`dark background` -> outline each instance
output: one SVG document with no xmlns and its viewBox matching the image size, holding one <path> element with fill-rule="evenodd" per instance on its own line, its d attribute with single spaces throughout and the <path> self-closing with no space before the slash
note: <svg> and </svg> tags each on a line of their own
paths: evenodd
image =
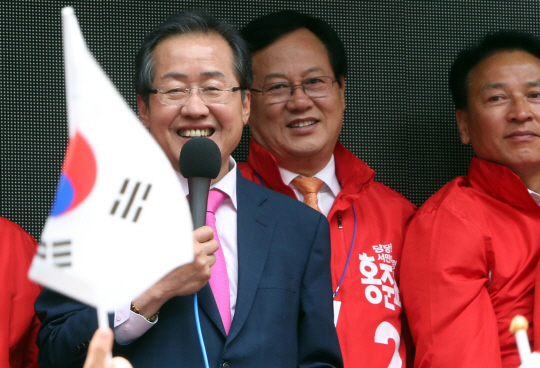
<svg viewBox="0 0 540 368">
<path fill-rule="evenodd" d="M 67 128 L 64 89 L 60 11 L 63 6 L 73 5 L 88 46 L 102 67 L 134 110 L 136 106 L 132 85 L 134 56 L 144 36 L 168 15 L 189 8 L 204 9 L 240 28 L 255 17 L 283 9 L 293 9 L 323 18 L 333 26 L 345 43 L 349 59 L 349 74 L 346 80 L 347 109 L 341 139 L 348 148 L 377 171 L 376 179 L 398 191 L 418 205 L 455 176 L 465 174 L 472 153 L 471 149 L 460 144 L 447 82 L 448 70 L 458 51 L 479 41 L 485 34 L 502 29 L 516 29 L 539 35 L 540 1 L 337 1 L 319 0 L 305 1 L 249 0 L 227 1 L 85 1 L 0 1 L 0 105 L 1 139 L 0 215 L 18 223 L 38 240 L 53 199 L 67 140 Z M 249 132 L 247 128 L 235 155 L 236 160 L 245 161 Z"/>
</svg>

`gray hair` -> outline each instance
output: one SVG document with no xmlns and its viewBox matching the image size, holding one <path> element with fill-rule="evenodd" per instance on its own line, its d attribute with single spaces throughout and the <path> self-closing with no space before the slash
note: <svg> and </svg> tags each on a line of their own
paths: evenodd
<svg viewBox="0 0 540 368">
<path fill-rule="evenodd" d="M 171 37 L 186 34 L 217 34 L 223 37 L 232 49 L 234 59 L 233 63 L 233 67 L 235 74 L 239 81 L 243 100 L 247 91 L 251 86 L 253 77 L 251 65 L 251 57 L 246 43 L 238 31 L 224 21 L 219 21 L 214 18 L 205 12 L 194 10 L 190 10 L 173 15 L 168 18 L 153 31 L 146 36 L 136 56 L 135 63 L 135 74 L 134 85 L 137 94 L 141 96 L 145 104 L 148 106 L 150 90 L 154 89 L 152 82 L 155 71 L 155 64 L 153 58 L 153 53 L 156 46 L 162 41 Z"/>
</svg>

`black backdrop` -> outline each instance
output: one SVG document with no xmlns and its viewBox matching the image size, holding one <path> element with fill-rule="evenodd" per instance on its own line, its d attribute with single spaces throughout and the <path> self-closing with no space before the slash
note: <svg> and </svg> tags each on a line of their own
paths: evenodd
<svg viewBox="0 0 540 368">
<path fill-rule="evenodd" d="M 334 27 L 344 42 L 349 56 L 349 74 L 346 80 L 347 109 L 341 139 L 348 148 L 377 171 L 376 179 L 399 191 L 418 206 L 446 182 L 458 175 L 465 174 L 472 150 L 460 145 L 447 83 L 448 70 L 458 51 L 478 41 L 487 33 L 502 29 L 517 29 L 539 35 L 540 1 L 335 1 L 321 0 L 299 1 L 255 0 L 222 1 L 126 1 L 83 0 L 79 1 L 0 1 L 0 51 L 1 191 L 0 214 L 18 223 L 38 239 L 52 202 L 67 140 L 67 127 L 64 91 L 60 11 L 63 6 L 73 5 L 88 45 L 102 67 L 134 110 L 136 106 L 132 85 L 134 55 L 145 34 L 170 14 L 188 8 L 204 9 L 240 28 L 253 18 L 281 9 L 293 9 L 324 18 Z M 249 133 L 247 128 L 241 143 L 234 155 L 240 162 L 246 158 Z"/>
</svg>

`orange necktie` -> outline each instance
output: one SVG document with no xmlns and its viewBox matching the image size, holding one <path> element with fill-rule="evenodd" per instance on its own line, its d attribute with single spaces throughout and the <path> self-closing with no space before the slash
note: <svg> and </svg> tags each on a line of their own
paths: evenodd
<svg viewBox="0 0 540 368">
<path fill-rule="evenodd" d="M 319 212 L 322 212 L 318 206 L 317 194 L 320 189 L 324 183 L 323 181 L 317 178 L 313 177 L 302 177 L 298 176 L 290 182 L 302 192 L 304 197 L 303 202 Z"/>
</svg>

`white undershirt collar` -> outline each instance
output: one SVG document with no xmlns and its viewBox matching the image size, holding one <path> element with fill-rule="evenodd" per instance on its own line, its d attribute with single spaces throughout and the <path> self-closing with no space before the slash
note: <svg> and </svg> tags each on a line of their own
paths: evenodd
<svg viewBox="0 0 540 368">
<path fill-rule="evenodd" d="M 229 162 L 230 171 L 218 182 L 211 186 L 211 189 L 218 189 L 222 191 L 228 195 L 231 200 L 236 211 L 237 209 L 236 182 L 237 176 L 237 166 L 235 160 L 230 155 Z M 187 179 L 182 176 L 180 172 L 176 172 L 183 189 L 185 193 L 189 193 L 188 184 Z"/>
<path fill-rule="evenodd" d="M 337 196 L 342 189 L 335 172 L 335 162 L 333 154 L 328 163 L 321 171 L 313 176 L 325 182 L 317 194 L 318 205 L 322 213 L 327 217 Z M 293 179 L 300 175 L 279 167 L 279 169 L 283 182 L 292 188 L 297 198 L 301 201 L 303 201 L 303 193 L 291 183 Z"/>
<path fill-rule="evenodd" d="M 335 173 L 335 160 L 333 154 L 325 167 L 320 171 L 313 176 L 323 181 L 325 184 L 321 189 L 321 191 L 326 191 L 330 190 L 335 198 L 341 190 L 341 187 Z M 280 174 L 284 183 L 285 184 L 290 186 L 291 181 L 299 175 L 298 173 L 295 173 L 286 169 L 279 167 Z"/>
<path fill-rule="evenodd" d="M 528 190 L 529 192 L 533 198 L 537 203 L 540 207 L 540 194 L 537 193 L 529 189 Z"/>
</svg>

